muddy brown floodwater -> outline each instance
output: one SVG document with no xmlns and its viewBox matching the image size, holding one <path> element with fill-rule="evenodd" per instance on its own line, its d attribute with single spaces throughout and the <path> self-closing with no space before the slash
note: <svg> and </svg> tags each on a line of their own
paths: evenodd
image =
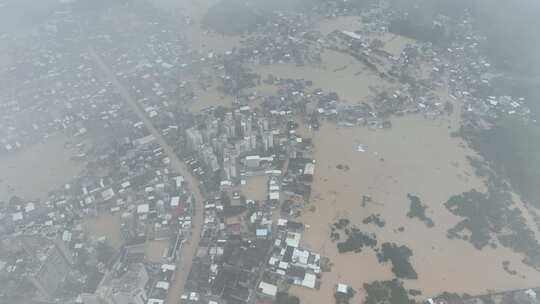
<svg viewBox="0 0 540 304">
<path fill-rule="evenodd" d="M 106 214 L 102 214 L 96 217 L 91 217 L 85 218 L 83 222 L 83 226 L 86 232 L 91 236 L 97 238 L 105 237 L 106 241 L 112 246 L 116 249 L 119 249 L 123 243 L 121 233 L 121 221 L 119 215 Z"/>
<path fill-rule="evenodd" d="M 225 94 L 219 91 L 217 85 L 213 85 L 204 90 L 198 87 L 194 92 L 196 96 L 193 104 L 189 106 L 190 111 L 194 112 L 198 112 L 202 110 L 211 106 L 218 106 L 231 107 L 233 102 L 233 97 Z"/>
<path fill-rule="evenodd" d="M 169 247 L 169 240 L 152 240 L 146 242 L 145 255 L 145 259 L 151 262 L 159 263 L 160 262 L 164 262 L 164 257 Z"/>
<path fill-rule="evenodd" d="M 492 290 L 502 290 L 530 287 L 540 280 L 540 273 L 521 263 L 522 256 L 504 248 L 477 250 L 466 241 L 446 239 L 446 231 L 460 220 L 448 212 L 443 204 L 450 196 L 472 189 L 485 190 L 483 181 L 475 176 L 465 156 L 476 154 L 459 139 L 448 134 L 459 127 L 459 114 L 448 120 L 428 120 L 420 116 L 392 119 L 393 129 L 387 131 L 362 128 L 341 128 L 324 123 L 320 131 L 312 133 L 315 146 L 314 157 L 317 162 L 311 205 L 315 206 L 315 212 L 305 211 L 300 219 L 307 225 L 301 244 L 330 258 L 333 265 L 331 272 L 323 273 L 321 289 L 317 291 L 299 287 L 292 287 L 291 293 L 299 296 L 302 303 L 319 304 L 332 303 L 336 283 L 347 283 L 359 292 L 355 304 L 363 299 L 362 285 L 371 281 L 392 279 L 391 265 L 378 263 L 374 252 L 368 248 L 361 253 L 338 254 L 336 246 L 330 239 L 330 226 L 337 218 L 346 217 L 365 231 L 377 233 L 379 242 L 392 242 L 409 246 L 414 254 L 411 261 L 418 274 L 418 280 L 405 280 L 405 287 L 423 290 L 423 298 L 445 291 L 477 294 Z M 316 88 L 337 92 L 343 100 L 350 103 L 365 102 L 373 88 L 386 88 L 390 85 L 353 58 L 334 51 L 324 50 L 321 65 L 300 67 L 291 64 L 255 65 L 249 67 L 263 77 L 269 74 L 284 78 L 312 80 Z M 188 26 L 186 36 L 195 49 L 205 52 L 223 52 L 239 44 L 238 36 L 229 38 L 205 32 L 199 24 L 207 9 L 218 0 L 207 1 L 185 0 L 152 0 L 157 3 L 166 3 L 192 17 L 192 24 Z M 359 16 L 324 19 L 316 28 L 325 35 L 335 30 L 363 31 Z M 406 216 L 409 207 L 408 192 L 417 195 L 428 208 L 428 215 L 435 221 L 435 227 L 428 229 L 424 223 Z M 368 33 L 367 37 L 380 39 L 386 52 L 397 56 L 406 45 L 415 41 L 391 34 L 373 35 Z M 227 104 L 227 100 L 212 90 L 199 94 L 200 102 L 191 109 L 196 110 L 210 105 Z M 261 180 L 250 180 L 241 189 L 248 199 L 263 197 L 266 190 Z M 361 224 L 362 219 L 374 213 L 379 214 L 387 222 L 384 228 Z M 503 270 L 502 264 L 506 259 L 520 275 L 512 276 Z M 370 195 L 374 201 L 362 208 L 361 201 L 362 195 Z M 348 171 L 336 169 L 337 164 L 350 166 Z M 357 147 L 361 144 L 366 152 L 358 152 Z M 405 227 L 403 232 L 396 231 L 400 227 Z M 262 88 L 254 89 L 263 92 Z M 445 91 L 443 98 L 448 97 Z"/>
<path fill-rule="evenodd" d="M 323 274 L 323 281 L 320 292 L 296 287 L 292 290 L 308 303 L 330 303 L 337 283 L 346 283 L 361 291 L 364 283 L 394 277 L 388 264 L 379 264 L 373 251 L 369 248 L 358 254 L 338 254 L 336 246 L 330 239 L 330 225 L 338 218 L 348 218 L 364 231 L 377 233 L 379 243 L 390 242 L 406 245 L 413 251 L 412 264 L 418 274 L 418 280 L 405 280 L 405 287 L 423 290 L 424 297 L 446 291 L 474 294 L 479 294 L 489 290 L 503 290 L 533 286 L 540 278 L 540 273 L 521 262 L 522 256 L 504 248 L 478 250 L 465 241 L 448 239 L 445 232 L 460 220 L 448 212 L 443 205 L 450 196 L 472 189 L 485 190 L 482 179 L 477 178 L 465 157 L 475 153 L 463 145 L 461 139 L 450 137 L 447 123 L 413 116 L 393 120 L 393 129 L 372 131 L 365 128 L 340 128 L 326 123 L 314 137 L 316 166 L 316 176 L 313 183 L 312 205 L 316 206 L 316 212 L 304 212 L 302 219 L 307 226 L 302 243 L 328 257 L 334 265 L 331 272 Z M 435 228 L 427 228 L 423 222 L 406 217 L 409 207 L 408 193 L 418 195 L 424 204 L 428 205 L 428 214 L 435 222 Z M 384 228 L 362 224 L 362 219 L 372 214 L 379 214 L 387 222 Z M 505 272 L 501 265 L 504 260 L 508 260 L 521 276 L 512 276 Z M 362 207 L 362 195 L 370 195 L 374 201 Z M 337 164 L 348 165 L 351 169 L 347 171 L 336 169 Z M 358 152 L 357 148 L 362 143 L 365 152 Z M 397 232 L 398 227 L 405 227 L 404 232 Z"/>
<path fill-rule="evenodd" d="M 6 201 L 15 195 L 27 200 L 46 199 L 49 192 L 63 186 L 84 169 L 84 162 L 71 159 L 78 153 L 74 150 L 66 148 L 67 138 L 62 135 L 55 135 L 48 138 L 43 142 L 25 148 L 19 152 L 0 157 L 0 201 Z"/>
<path fill-rule="evenodd" d="M 267 197 L 267 188 L 268 176 L 254 176 L 246 179 L 246 184 L 241 186 L 240 189 L 243 195 L 249 200 L 264 201 Z"/>
<path fill-rule="evenodd" d="M 322 64 L 315 66 L 308 66 L 298 67 L 294 64 L 290 63 L 284 64 L 262 65 L 252 67 L 253 70 L 264 78 L 269 74 L 282 78 L 299 79 L 309 80 L 313 82 L 313 88 L 319 88 L 328 91 L 337 92 L 341 99 L 347 102 L 352 103 L 364 102 L 368 96 L 372 94 L 372 88 L 381 88 L 389 86 L 390 84 L 371 71 L 363 64 L 351 56 L 330 50 L 325 50 L 322 54 Z"/>
</svg>

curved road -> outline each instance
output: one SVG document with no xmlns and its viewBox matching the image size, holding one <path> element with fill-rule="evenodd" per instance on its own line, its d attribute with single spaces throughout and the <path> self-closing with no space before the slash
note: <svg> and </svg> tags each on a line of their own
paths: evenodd
<svg viewBox="0 0 540 304">
<path fill-rule="evenodd" d="M 180 258 L 177 262 L 177 268 L 174 281 L 171 285 L 168 296 L 167 303 L 174 304 L 178 303 L 183 292 L 187 277 L 191 268 L 193 259 L 197 251 L 199 245 L 201 234 L 203 219 L 203 197 L 198 187 L 199 182 L 190 172 L 182 161 L 178 157 L 171 146 L 165 140 L 162 135 L 128 91 L 120 82 L 111 69 L 91 47 L 89 51 L 94 60 L 106 77 L 118 91 L 125 103 L 132 109 L 154 137 L 171 161 L 170 165 L 173 170 L 184 176 L 185 180 L 188 184 L 195 199 L 194 208 L 194 213 L 192 217 L 192 237 L 184 242 L 180 254 Z"/>
</svg>

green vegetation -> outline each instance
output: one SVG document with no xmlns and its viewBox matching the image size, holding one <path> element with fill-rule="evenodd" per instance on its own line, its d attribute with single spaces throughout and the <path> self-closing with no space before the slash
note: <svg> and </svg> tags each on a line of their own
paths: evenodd
<svg viewBox="0 0 540 304">
<path fill-rule="evenodd" d="M 349 171 L 350 169 L 351 168 L 347 165 L 339 164 L 336 167 L 336 169 L 345 171 Z"/>
<path fill-rule="evenodd" d="M 506 260 L 502 262 L 503 270 L 504 268 L 505 272 L 511 275 L 516 275 L 518 274 L 517 271 L 510 269 L 510 261 Z"/>
<path fill-rule="evenodd" d="M 363 219 L 363 224 L 368 224 L 372 223 L 381 228 L 385 226 L 385 222 L 380 215 L 381 214 L 371 214 L 371 215 Z"/>
<path fill-rule="evenodd" d="M 278 292 L 276 296 L 275 303 L 278 304 L 299 304 L 300 302 L 299 298 L 295 296 L 292 296 L 285 292 Z"/>
<path fill-rule="evenodd" d="M 403 18 L 394 20 L 390 23 L 389 30 L 392 33 L 408 37 L 419 41 L 426 42 L 431 42 L 440 45 L 449 41 L 444 31 L 444 28 L 440 26 L 427 25 L 414 23 L 414 21 L 408 18 Z"/>
<path fill-rule="evenodd" d="M 364 304 L 409 304 L 414 303 L 415 300 L 409 299 L 407 291 L 403 286 L 402 282 L 396 279 L 389 281 L 377 281 L 367 284 L 367 283 L 363 285 L 367 295 Z"/>
<path fill-rule="evenodd" d="M 422 204 L 420 198 L 417 196 L 408 193 L 407 197 L 409 198 L 410 202 L 410 209 L 407 215 L 410 218 L 417 218 L 422 221 L 429 227 L 434 227 L 434 223 L 432 219 L 427 216 L 426 213 L 427 206 Z"/>
<path fill-rule="evenodd" d="M 540 245 L 536 239 L 534 234 L 527 225 L 527 224 L 519 209 L 513 208 L 510 194 L 501 183 L 496 183 L 493 177 L 489 179 L 488 187 L 490 191 L 486 194 L 473 190 L 452 197 L 444 204 L 450 212 L 457 216 L 465 218 L 448 231 L 448 237 L 453 238 L 459 238 L 470 241 L 476 248 L 481 249 L 497 240 L 500 244 L 526 256 L 524 262 L 540 270 Z"/>
<path fill-rule="evenodd" d="M 361 205 L 362 207 L 366 207 L 367 204 L 372 202 L 372 198 L 371 197 L 366 195 L 362 195 L 362 200 Z"/>
<path fill-rule="evenodd" d="M 492 205 L 490 201 L 486 195 L 474 190 L 450 198 L 445 204 L 448 210 L 455 215 L 467 218 L 457 224 L 448 231 L 448 238 L 459 238 L 469 240 L 477 249 L 481 249 L 487 245 L 492 240 L 491 236 L 491 232 L 497 232 L 501 230 L 500 226 L 502 217 L 502 213 L 500 206 Z M 468 230 L 470 236 L 459 234 L 465 230 Z"/>
<path fill-rule="evenodd" d="M 354 252 L 361 252 L 362 248 L 367 246 L 372 248 L 377 245 L 377 241 L 375 236 L 367 234 L 362 232 L 356 228 L 351 228 L 350 230 L 346 230 L 347 239 L 343 242 L 338 242 L 337 246 L 339 253 L 344 253 L 353 251 Z"/>
<path fill-rule="evenodd" d="M 232 205 L 231 199 L 225 192 L 221 192 L 221 202 L 223 206 L 223 215 L 226 217 L 232 217 L 240 215 L 245 212 L 248 208 L 246 206 L 242 205 Z"/>
<path fill-rule="evenodd" d="M 281 213 L 286 215 L 290 214 L 291 211 L 292 201 L 288 200 L 286 200 L 281 204 L 280 209 L 280 211 Z"/>
<path fill-rule="evenodd" d="M 471 128 L 463 128 L 461 131 L 462 136 L 468 141 L 472 148 L 480 153 L 498 175 L 507 177 L 515 190 L 521 195 L 522 199 L 540 209 L 540 188 L 538 184 L 540 177 L 540 141 L 534 139 L 540 138 L 540 127 L 536 125 L 532 125 L 519 122 L 504 122 L 488 130 L 479 130 Z"/>
<path fill-rule="evenodd" d="M 414 269 L 410 263 L 409 259 L 413 254 L 411 250 L 405 245 L 399 246 L 393 243 L 384 243 L 381 248 L 382 252 L 377 255 L 380 262 L 385 262 L 390 260 L 392 263 L 392 270 L 398 278 L 414 279 L 418 278 L 417 274 Z"/>
<path fill-rule="evenodd" d="M 222 91 L 228 94 L 234 95 L 243 90 L 251 87 L 255 86 L 257 80 L 259 76 L 254 73 L 248 72 L 246 68 L 236 62 L 233 58 L 229 58 L 224 61 L 224 71 L 231 78 L 223 78 L 222 83 L 218 88 Z"/>
<path fill-rule="evenodd" d="M 112 246 L 105 242 L 99 242 L 95 248 L 96 252 L 96 257 L 99 263 L 108 264 L 114 256 L 115 255 L 115 251 Z"/>
<path fill-rule="evenodd" d="M 330 238 L 334 242 L 339 240 L 341 235 L 340 232 L 342 231 L 348 237 L 345 241 L 337 243 L 337 246 L 339 253 L 354 252 L 361 252 L 362 248 L 367 246 L 373 248 L 377 246 L 376 236 L 365 233 L 354 227 L 349 228 L 350 222 L 348 219 L 343 219 L 343 218 L 337 221 L 331 228 Z"/>
<path fill-rule="evenodd" d="M 338 222 L 334 223 L 334 227 L 337 229 L 341 230 L 346 228 L 350 223 L 350 220 L 342 218 L 343 219 L 339 219 Z"/>
</svg>

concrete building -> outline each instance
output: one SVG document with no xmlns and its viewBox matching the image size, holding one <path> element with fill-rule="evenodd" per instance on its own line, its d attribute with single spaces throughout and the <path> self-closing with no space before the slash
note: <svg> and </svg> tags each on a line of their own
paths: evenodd
<svg viewBox="0 0 540 304">
<path fill-rule="evenodd" d="M 224 132 L 228 138 L 236 138 L 237 136 L 236 127 L 234 121 L 231 119 L 226 119 L 223 124 L 223 130 Z"/>
<path fill-rule="evenodd" d="M 33 271 L 27 276 L 30 282 L 38 291 L 41 294 L 45 297 L 50 299 L 55 298 L 55 294 L 60 291 L 71 268 L 71 266 L 63 251 L 59 248 L 57 244 L 52 244 L 42 252 L 36 253 L 36 264 Z"/>
<path fill-rule="evenodd" d="M 249 137 L 250 145 L 250 150 L 252 151 L 256 149 L 257 149 L 257 138 L 255 134 L 251 134 Z"/>
<path fill-rule="evenodd" d="M 145 287 L 150 279 L 144 265 L 142 263 L 130 264 L 125 273 L 118 277 L 114 277 L 114 273 L 109 273 L 102 281 L 95 294 L 89 295 L 87 294 L 82 296 L 83 302 L 86 304 L 96 303 L 109 304 L 146 304 L 148 299 Z"/>
<path fill-rule="evenodd" d="M 240 129 L 242 133 L 242 136 L 246 137 L 251 136 L 252 132 L 252 124 L 253 126 L 252 118 L 250 117 L 242 117 L 240 121 Z"/>
<path fill-rule="evenodd" d="M 234 180 L 238 178 L 237 162 L 236 157 L 234 150 L 229 149 L 225 149 L 224 154 L 223 163 L 223 167 L 225 174 L 226 181 L 227 180 Z"/>
<path fill-rule="evenodd" d="M 199 130 L 198 130 L 194 128 L 190 128 L 186 130 L 186 135 L 189 147 L 193 149 L 196 149 L 203 144 L 203 138 Z"/>
<path fill-rule="evenodd" d="M 274 147 L 274 136 L 272 131 L 266 131 L 262 133 L 262 137 L 263 147 L 265 151 L 268 151 Z"/>
<path fill-rule="evenodd" d="M 259 155 L 253 155 L 251 156 L 246 156 L 245 159 L 245 166 L 251 169 L 258 168 L 260 164 L 261 159 Z"/>
<path fill-rule="evenodd" d="M 208 147 L 210 146 L 204 148 L 201 152 L 202 156 L 202 158 L 205 164 L 210 170 L 214 172 L 220 169 L 220 167 L 216 156 L 213 151 L 212 147 Z"/>
</svg>

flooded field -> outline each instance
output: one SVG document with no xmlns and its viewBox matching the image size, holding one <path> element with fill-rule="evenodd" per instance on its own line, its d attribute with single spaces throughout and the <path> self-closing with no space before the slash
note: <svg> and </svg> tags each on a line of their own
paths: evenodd
<svg viewBox="0 0 540 304">
<path fill-rule="evenodd" d="M 157 263 L 162 262 L 163 262 L 163 257 L 164 257 L 169 246 L 169 240 L 155 240 L 151 241 L 147 241 L 145 251 L 145 259 L 148 261 Z"/>
<path fill-rule="evenodd" d="M 363 25 L 359 16 L 342 16 L 334 18 L 321 20 L 317 25 L 316 29 L 323 35 L 327 35 L 335 31 L 358 31 L 362 32 Z M 376 39 L 382 42 L 382 50 L 383 50 L 394 56 L 398 56 L 407 44 L 415 44 L 415 40 L 402 36 L 389 33 L 382 33 L 378 34 L 359 34 L 362 36 L 369 39 L 369 40 Z"/>
<path fill-rule="evenodd" d="M 240 37 L 238 36 L 230 37 L 232 36 L 226 36 L 210 32 L 207 31 L 196 24 L 191 25 L 187 26 L 185 34 L 190 46 L 191 47 L 203 53 L 208 53 L 213 52 L 222 54 L 240 45 Z"/>
<path fill-rule="evenodd" d="M 361 29 L 362 25 L 361 20 L 359 16 L 342 16 L 338 17 L 329 19 L 325 19 L 317 23 L 316 30 L 319 31 L 322 35 L 327 35 L 337 30 L 356 31 Z"/>
<path fill-rule="evenodd" d="M 253 176 L 255 177 L 250 177 L 246 179 L 246 184 L 239 187 L 243 195 L 245 195 L 246 199 L 251 200 L 262 201 L 267 199 L 267 188 L 268 176 Z"/>
<path fill-rule="evenodd" d="M 404 48 L 409 44 L 415 44 L 415 41 L 409 38 L 403 36 L 386 33 L 380 37 L 384 44 L 382 49 L 387 52 L 394 56 L 398 57 Z"/>
<path fill-rule="evenodd" d="M 464 241 L 446 239 L 446 231 L 460 219 L 447 212 L 443 204 L 451 195 L 472 189 L 485 190 L 482 180 L 475 176 L 465 157 L 474 153 L 463 145 L 460 139 L 449 137 L 448 123 L 428 120 L 420 117 L 394 119 L 392 131 L 371 131 L 366 128 L 340 128 L 327 124 L 314 136 L 315 158 L 317 162 L 316 177 L 313 184 L 312 204 L 317 207 L 315 212 L 305 212 L 301 218 L 308 227 L 304 235 L 303 244 L 329 257 L 334 265 L 330 273 L 324 273 L 320 292 L 299 288 L 293 290 L 307 303 L 329 303 L 333 297 L 335 285 L 339 282 L 348 284 L 360 291 L 364 283 L 380 279 L 390 279 L 394 277 L 388 264 L 379 264 L 372 250 L 367 248 L 360 254 L 338 254 L 336 246 L 330 239 L 330 225 L 340 218 L 348 218 L 363 231 L 376 233 L 379 243 L 390 242 L 408 246 L 413 252 L 412 263 L 419 276 L 418 280 L 405 280 L 405 287 L 419 289 L 427 296 L 446 291 L 464 292 L 477 295 L 486 291 L 529 287 L 540 278 L 540 273 L 521 263 L 523 257 L 507 249 L 485 249 L 481 251 Z M 423 222 L 405 216 L 409 209 L 408 193 L 416 195 L 428 206 L 427 213 L 435 222 L 435 228 L 427 228 Z M 379 214 L 387 222 L 384 228 L 362 224 L 362 219 L 372 214 Z M 520 275 L 512 276 L 503 271 L 502 263 L 507 259 Z M 372 202 L 362 207 L 362 195 L 372 196 Z M 337 164 L 347 165 L 349 170 L 336 169 Z M 357 152 L 359 144 L 366 152 Z M 398 232 L 398 227 L 404 227 L 404 232 Z M 344 147 L 336 152 L 335 146 Z"/>
<path fill-rule="evenodd" d="M 233 102 L 233 97 L 229 95 L 224 94 L 218 90 L 217 85 L 214 85 L 204 90 L 198 87 L 195 91 L 196 96 L 193 104 L 189 106 L 190 111 L 194 112 L 198 112 L 202 110 L 211 106 L 220 106 L 231 107 Z"/>
<path fill-rule="evenodd" d="M 116 249 L 119 249 L 123 243 L 120 228 L 121 228 L 120 219 L 120 215 L 104 214 L 92 218 L 91 217 L 84 219 L 83 226 L 86 232 L 91 236 L 96 238 L 105 237 L 108 243 Z"/>
<path fill-rule="evenodd" d="M 371 94 L 373 88 L 379 88 L 390 85 L 370 70 L 363 64 L 352 57 L 332 50 L 325 50 L 322 55 L 322 59 L 323 63 L 319 66 L 310 66 L 298 67 L 293 64 L 282 64 L 264 65 L 253 67 L 253 70 L 264 78 L 269 74 L 282 78 L 301 79 L 313 81 L 313 88 L 320 88 L 326 91 L 330 91 L 337 92 L 341 99 L 351 103 L 365 102 L 367 97 Z"/>
<path fill-rule="evenodd" d="M 0 200 L 7 200 L 15 195 L 27 200 L 45 199 L 49 192 L 65 185 L 84 168 L 84 162 L 71 159 L 77 153 L 65 147 L 67 140 L 63 135 L 56 135 L 46 139 L 45 141 L 26 148 L 20 152 L 0 157 Z"/>
</svg>

